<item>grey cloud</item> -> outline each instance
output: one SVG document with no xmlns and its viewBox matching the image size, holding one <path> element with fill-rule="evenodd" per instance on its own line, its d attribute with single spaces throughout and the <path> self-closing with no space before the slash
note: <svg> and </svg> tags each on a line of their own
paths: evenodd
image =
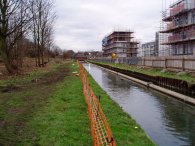
<svg viewBox="0 0 195 146">
<path fill-rule="evenodd" d="M 104 36 L 116 28 L 124 28 L 133 29 L 135 32 L 135 36 L 142 41 L 149 41 L 154 39 L 156 28 L 160 26 L 160 22 L 161 16 L 160 12 L 162 8 L 162 1 L 158 0 L 146 0 L 148 1 L 140 0 L 79 0 L 74 0 L 68 1 L 56 0 L 56 5 L 58 18 L 56 23 L 55 41 L 61 48 L 66 49 L 74 49 L 75 51 L 82 50 L 92 49 L 97 50 L 101 50 L 101 41 Z"/>
</svg>

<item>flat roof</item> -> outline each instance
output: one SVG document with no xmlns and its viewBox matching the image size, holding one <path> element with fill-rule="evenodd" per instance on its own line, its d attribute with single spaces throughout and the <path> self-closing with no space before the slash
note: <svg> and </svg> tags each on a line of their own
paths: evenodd
<svg viewBox="0 0 195 146">
<path fill-rule="evenodd" d="M 114 31 L 110 34 L 119 33 L 134 33 L 131 31 Z"/>
<path fill-rule="evenodd" d="M 111 32 L 104 36 L 107 37 L 115 33 L 126 33 L 124 32 L 128 33 L 132 33 L 130 34 L 134 33 L 134 32 L 128 29 L 126 30 L 115 30 Z"/>
</svg>

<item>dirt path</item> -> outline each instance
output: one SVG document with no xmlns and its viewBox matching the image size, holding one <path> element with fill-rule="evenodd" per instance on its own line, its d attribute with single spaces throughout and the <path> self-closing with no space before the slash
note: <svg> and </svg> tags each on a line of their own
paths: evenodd
<svg viewBox="0 0 195 146">
<path fill-rule="evenodd" d="M 63 65 L 56 70 L 48 73 L 45 75 L 37 79 L 31 81 L 30 83 L 22 85 L 6 86 L 8 87 L 1 88 L 0 93 L 0 145 L 14 145 L 23 139 L 28 122 L 33 116 L 33 114 L 37 112 L 40 108 L 46 105 L 48 100 L 52 95 L 57 87 L 56 87 L 59 82 L 63 81 L 64 77 L 69 75 L 70 73 L 69 69 Z M 33 134 L 32 132 L 32 136 L 33 138 Z"/>
</svg>

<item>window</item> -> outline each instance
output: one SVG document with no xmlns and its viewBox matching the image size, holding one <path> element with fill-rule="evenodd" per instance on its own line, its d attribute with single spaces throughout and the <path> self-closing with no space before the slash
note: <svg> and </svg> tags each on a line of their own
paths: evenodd
<svg viewBox="0 0 195 146">
<path fill-rule="evenodd" d="M 175 25 L 178 26 L 179 24 L 179 19 L 177 18 L 175 18 Z"/>
<path fill-rule="evenodd" d="M 177 50 L 178 49 L 174 48 L 173 53 L 175 56 L 177 54 Z"/>
<path fill-rule="evenodd" d="M 189 44 L 188 47 L 188 54 L 193 54 L 193 44 Z"/>
<path fill-rule="evenodd" d="M 186 31 L 182 31 L 180 34 L 180 35 L 182 39 L 186 39 L 187 35 Z"/>
<path fill-rule="evenodd" d="M 184 20 L 184 24 L 188 24 L 188 15 L 185 15 Z"/>
<path fill-rule="evenodd" d="M 193 12 L 192 15 L 192 24 L 195 23 L 195 12 Z"/>
<path fill-rule="evenodd" d="M 188 54 L 188 44 L 184 44 L 183 47 L 183 54 Z"/>
<path fill-rule="evenodd" d="M 183 48 L 178 48 L 178 53 L 179 55 L 183 54 Z"/>
<path fill-rule="evenodd" d="M 179 53 L 178 48 L 175 48 L 175 55 L 178 55 Z"/>
</svg>

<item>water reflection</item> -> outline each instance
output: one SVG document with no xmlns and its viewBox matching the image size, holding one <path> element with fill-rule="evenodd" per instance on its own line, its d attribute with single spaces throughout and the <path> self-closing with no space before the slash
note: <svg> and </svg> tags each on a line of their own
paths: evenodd
<svg viewBox="0 0 195 146">
<path fill-rule="evenodd" d="M 195 108 L 185 104 L 173 98 L 159 93 L 153 90 L 143 87 L 132 82 L 126 79 L 116 75 L 107 72 L 91 64 L 84 64 L 86 68 L 98 83 L 111 97 L 114 100 L 128 113 L 136 120 L 153 140 L 156 143 L 161 146 L 177 146 L 190 145 L 195 146 Z"/>
</svg>

